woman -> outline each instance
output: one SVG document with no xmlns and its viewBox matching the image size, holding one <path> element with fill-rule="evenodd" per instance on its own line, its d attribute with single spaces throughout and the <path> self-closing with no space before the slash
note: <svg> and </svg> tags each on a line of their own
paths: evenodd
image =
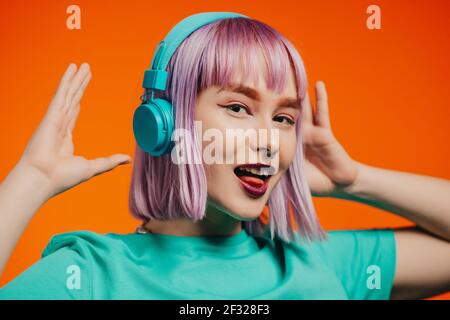
<svg viewBox="0 0 450 320">
<path fill-rule="evenodd" d="M 316 82 L 316 109 L 314 113 L 308 97 L 306 75 L 301 57 L 288 40 L 267 25 L 245 16 L 219 20 L 205 25 L 194 32 L 182 42 L 171 59 L 167 69 L 169 87 L 162 91 L 144 91 L 144 102 L 150 94 L 172 101 L 175 114 L 175 128 L 186 130 L 170 154 L 151 156 L 137 145 L 130 191 L 130 212 L 144 221 L 135 234 L 100 234 L 84 231 L 61 234 L 52 238 L 40 260 L 0 290 L 1 299 L 78 299 L 389 299 L 421 298 L 448 291 L 450 287 L 450 200 L 450 183 L 444 180 L 371 167 L 353 160 L 333 136 L 328 113 L 327 93 L 323 82 Z M 84 62 L 78 70 L 72 63 L 64 74 L 46 115 L 27 147 L 21 159 L 0 187 L 0 267 L 4 266 L 23 230 L 37 209 L 50 198 L 92 177 L 129 162 L 131 158 L 122 154 L 91 160 L 73 154 L 72 131 L 79 112 L 81 98 L 91 78 L 90 66 Z M 418 227 L 403 229 L 345 230 L 325 233 L 318 223 L 310 195 L 356 200 L 396 213 L 416 223 Z M 239 129 L 275 131 L 278 135 L 235 143 L 226 135 L 227 129 L 237 133 Z M 227 139 L 211 152 L 211 131 Z M 232 162 L 218 163 L 204 159 L 211 154 L 234 158 Z M 267 204 L 270 210 L 269 221 L 258 219 Z M 185 151 L 185 158 L 196 161 L 179 162 L 179 150 Z"/>
</svg>

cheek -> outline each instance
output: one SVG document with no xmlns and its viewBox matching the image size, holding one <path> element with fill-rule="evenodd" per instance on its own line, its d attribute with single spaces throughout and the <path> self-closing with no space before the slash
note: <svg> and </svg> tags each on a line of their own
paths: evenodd
<svg viewBox="0 0 450 320">
<path fill-rule="evenodd" d="M 297 137 L 295 133 L 295 130 L 292 132 L 284 134 L 280 134 L 280 138 L 279 161 L 280 169 L 284 170 L 288 170 L 287 169 L 293 161 L 296 153 L 297 143 Z"/>
</svg>

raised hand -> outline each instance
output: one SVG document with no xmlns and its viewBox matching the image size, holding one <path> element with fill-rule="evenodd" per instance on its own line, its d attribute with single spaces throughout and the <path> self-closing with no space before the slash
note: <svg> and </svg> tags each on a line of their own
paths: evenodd
<svg viewBox="0 0 450 320">
<path fill-rule="evenodd" d="M 322 81 L 318 81 L 315 86 L 316 102 L 316 111 L 313 112 L 308 93 L 302 102 L 303 113 L 302 126 L 302 132 L 306 164 L 306 175 L 312 194 L 316 196 L 331 196 L 341 188 L 349 187 L 356 180 L 358 173 L 358 169 L 357 162 L 352 159 L 337 140 L 332 133 L 329 114 L 328 101 L 325 85 Z"/>
<path fill-rule="evenodd" d="M 76 64 L 70 64 L 63 75 L 45 116 L 29 142 L 18 164 L 44 177 L 49 188 L 49 197 L 56 195 L 92 177 L 110 170 L 121 164 L 129 163 L 131 158 L 123 153 L 89 160 L 82 156 L 75 156 L 72 138 L 72 132 L 80 110 L 80 102 L 84 92 L 91 78 L 90 66 L 84 62 L 77 71 Z"/>
</svg>

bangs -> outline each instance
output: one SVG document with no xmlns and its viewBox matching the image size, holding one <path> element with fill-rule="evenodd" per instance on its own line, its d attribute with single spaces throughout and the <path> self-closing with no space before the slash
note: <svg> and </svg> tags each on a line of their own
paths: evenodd
<svg viewBox="0 0 450 320">
<path fill-rule="evenodd" d="M 267 88 L 278 93 L 282 92 L 286 86 L 291 69 L 295 72 L 295 68 L 291 58 L 280 34 L 264 23 L 255 20 L 244 18 L 234 18 L 222 20 L 213 24 L 207 31 L 208 41 L 202 56 L 200 64 L 198 90 L 200 91 L 210 86 L 218 86 L 223 87 L 229 85 L 239 74 L 243 79 L 247 79 L 254 85 L 261 81 L 260 77 L 262 76 Z"/>
</svg>

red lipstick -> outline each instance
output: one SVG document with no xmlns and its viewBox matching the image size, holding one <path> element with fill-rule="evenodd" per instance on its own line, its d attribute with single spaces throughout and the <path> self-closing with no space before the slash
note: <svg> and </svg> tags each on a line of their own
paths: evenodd
<svg viewBox="0 0 450 320">
<path fill-rule="evenodd" d="M 254 164 L 247 164 L 236 167 L 234 171 L 240 182 L 242 186 L 247 193 L 253 197 L 261 197 L 267 191 L 268 185 L 271 175 L 269 174 L 273 168 L 269 165 L 264 164 L 260 163 Z M 259 174 L 254 172 L 250 172 L 251 169 L 259 169 Z M 261 168 L 268 168 L 265 170 L 261 170 Z"/>
</svg>

